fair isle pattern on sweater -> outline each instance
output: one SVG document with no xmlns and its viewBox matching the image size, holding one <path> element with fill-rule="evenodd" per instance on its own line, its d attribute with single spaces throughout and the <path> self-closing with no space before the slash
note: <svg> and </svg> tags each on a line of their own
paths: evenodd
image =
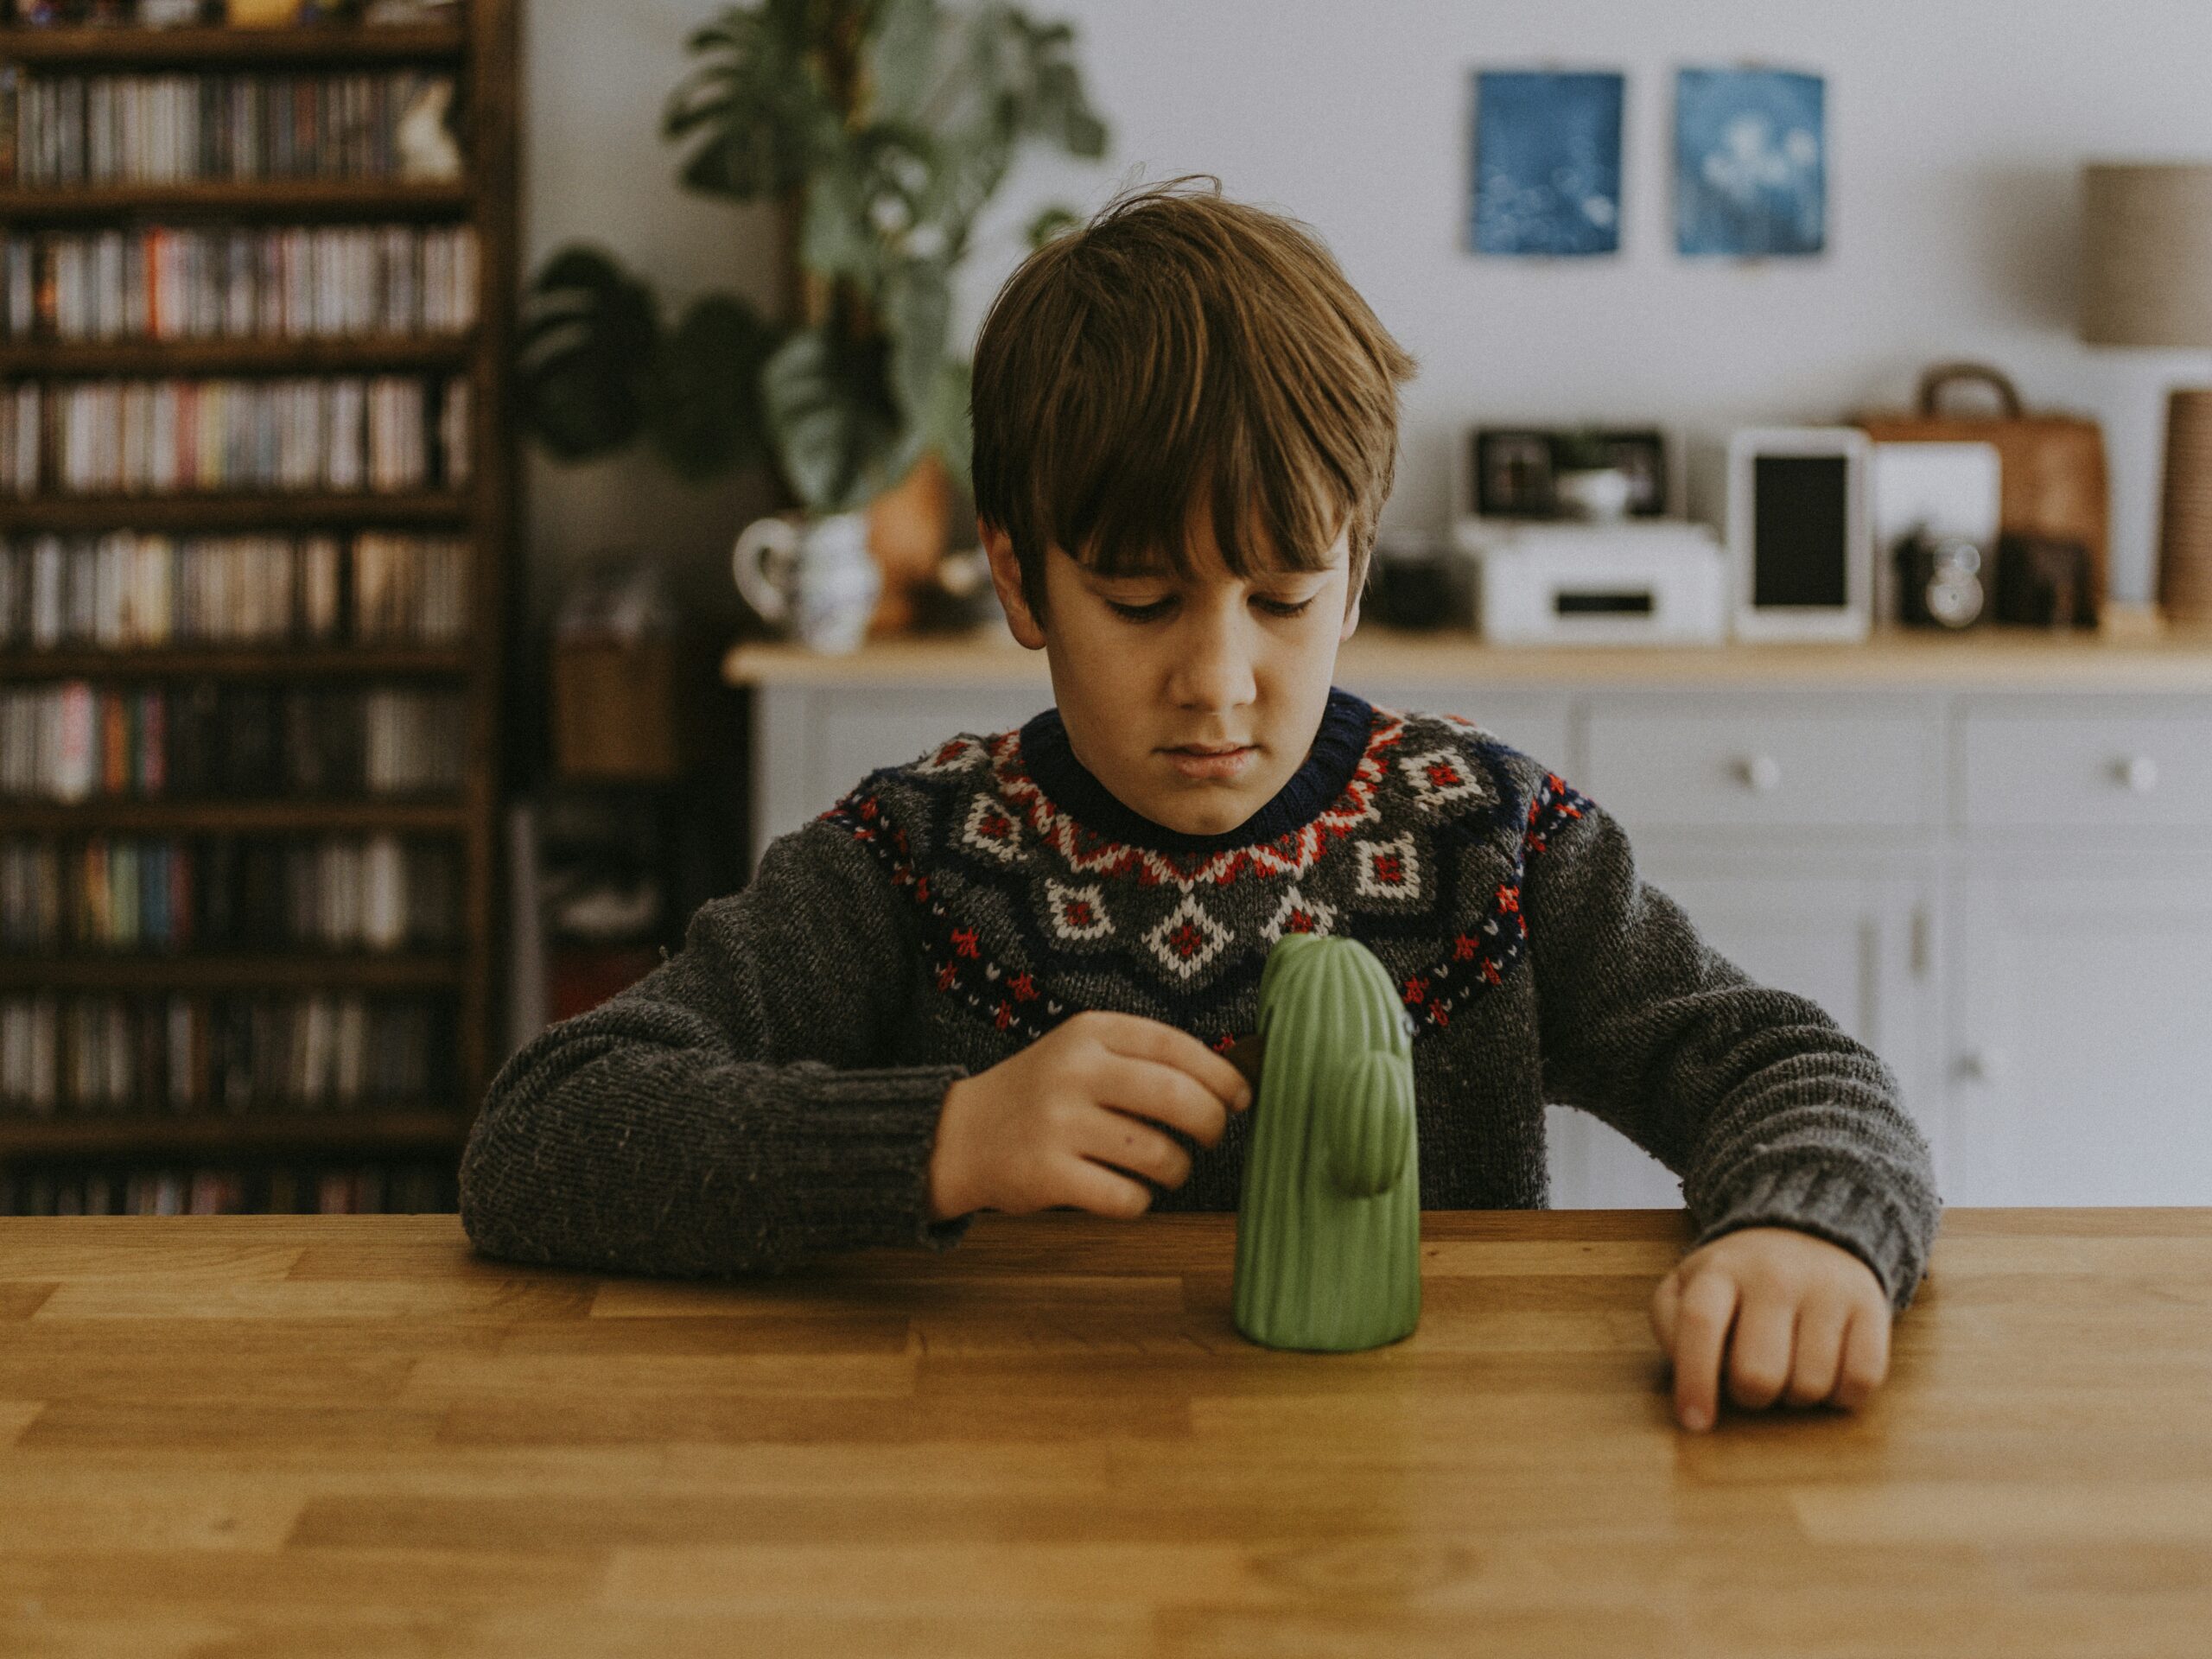
<svg viewBox="0 0 2212 1659">
<path fill-rule="evenodd" d="M 1236 1037 L 1234 1009 L 1252 1007 L 1267 952 L 1286 932 L 1345 933 L 1388 950 L 1416 1038 L 1444 1030 L 1466 1002 L 1500 983 L 1524 954 L 1529 932 L 1519 899 L 1525 863 L 1560 823 L 1582 816 L 1583 798 L 1548 772 L 1523 804 L 1503 762 L 1514 753 L 1457 715 L 1409 715 L 1338 693 L 1331 700 L 1332 720 L 1364 722 L 1364 741 L 1336 794 L 1305 823 L 1263 842 L 1212 846 L 1235 837 L 1190 837 L 1185 848 L 1136 845 L 1096 830 L 1045 791 L 1025 753 L 1025 732 L 1037 741 L 1039 726 L 986 736 L 960 734 L 912 765 L 877 771 L 822 816 L 869 847 L 917 912 L 930 983 L 1003 1032 L 1034 1039 L 1096 997 L 1055 988 L 1055 976 L 1077 967 L 1089 982 L 1109 976 L 1132 1004 L 1225 1047 Z M 1500 875 L 1475 849 L 1510 846 L 1510 872 Z"/>
</svg>

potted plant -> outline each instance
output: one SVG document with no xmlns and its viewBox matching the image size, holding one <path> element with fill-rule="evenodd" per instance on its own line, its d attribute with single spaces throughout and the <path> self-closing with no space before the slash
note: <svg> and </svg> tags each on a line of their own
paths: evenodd
<svg viewBox="0 0 2212 1659">
<path fill-rule="evenodd" d="M 558 460 L 575 461 L 625 448 L 642 436 L 679 476 L 697 481 L 755 461 L 771 466 L 806 518 L 801 537 L 842 550 L 821 561 L 847 568 L 821 588 L 851 606 L 850 550 L 858 543 L 895 571 L 869 619 L 879 631 L 906 626 L 912 613 L 905 581 L 931 575 L 944 550 L 952 490 L 967 488 L 969 452 L 968 364 L 948 351 L 952 274 L 969 251 L 975 220 L 1025 144 L 1049 143 L 1081 157 L 1103 156 L 1108 132 L 1086 99 L 1066 22 L 1039 22 L 1010 4 L 949 7 L 933 0 L 760 0 L 728 8 L 687 40 L 695 67 L 668 98 L 662 137 L 684 149 L 679 181 L 701 194 L 777 205 L 796 315 L 771 321 L 734 294 L 709 293 L 667 327 L 651 287 L 602 248 L 575 244 L 556 251 L 531 282 L 520 347 L 518 397 L 524 427 Z M 808 553 L 796 544 L 762 594 L 805 588 Z M 1028 226 L 1033 246 L 1073 220 L 1066 208 L 1048 208 Z M 919 509 L 919 531 L 899 525 L 900 506 Z"/>
<path fill-rule="evenodd" d="M 1635 480 L 1620 465 L 1611 438 L 1600 429 L 1583 427 L 1562 434 L 1555 440 L 1554 453 L 1554 493 L 1560 507 L 1567 516 L 1599 522 L 1614 522 L 1624 517 L 1635 489 Z"/>
</svg>

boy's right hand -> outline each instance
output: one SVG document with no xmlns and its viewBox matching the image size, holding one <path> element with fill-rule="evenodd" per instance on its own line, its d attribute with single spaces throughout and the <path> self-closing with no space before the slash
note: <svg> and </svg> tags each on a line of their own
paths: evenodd
<svg viewBox="0 0 2212 1659">
<path fill-rule="evenodd" d="M 1146 1119 L 1174 1127 L 1210 1147 L 1224 1134 L 1229 1111 L 1249 1109 L 1253 1093 L 1243 1075 L 1226 1059 L 1188 1033 L 1140 1015 L 1089 1010 L 1071 1017 L 1021 1052 L 976 1076 L 954 1082 L 945 1094 L 929 1170 L 929 1218 L 940 1222 L 983 1208 L 1018 1216 L 1061 1205 L 1125 1219 L 1147 1210 L 1152 1194 L 1125 1169 L 1172 1187 L 1188 1178 L 1191 1159 L 1179 1145 Z"/>
</svg>

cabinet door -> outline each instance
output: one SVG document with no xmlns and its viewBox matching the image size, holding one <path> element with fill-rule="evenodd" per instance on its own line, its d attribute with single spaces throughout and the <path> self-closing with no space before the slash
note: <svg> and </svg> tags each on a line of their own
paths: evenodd
<svg viewBox="0 0 2212 1659">
<path fill-rule="evenodd" d="M 917 687 L 763 687 L 756 690 L 753 727 L 753 857 L 756 862 L 772 839 L 799 828 L 829 807 L 873 769 L 912 761 L 960 731 L 989 734 L 1016 728 L 1052 703 L 1051 690 L 1041 682 L 1034 685 L 1001 683 Z"/>
<path fill-rule="evenodd" d="M 1948 1090 L 1956 1172 L 1944 1195 L 1949 1203 L 1992 1205 L 2212 1205 L 2212 855 L 2156 862 L 2114 859 L 2109 841 L 2096 855 L 2133 867 L 2126 876 L 2056 879 L 2026 861 L 2008 868 L 1986 859 L 1958 884 Z"/>
<path fill-rule="evenodd" d="M 1643 874 L 1684 907 L 1707 942 L 1756 981 L 1812 998 L 1848 1033 L 1879 1053 L 1898 1075 L 1905 1108 L 1929 1140 L 1940 1189 L 1945 1175 L 1939 1110 L 1924 1084 L 1927 1046 L 1931 1039 L 1931 887 L 1920 875 L 1839 877 L 1827 855 L 1796 855 L 1803 868 L 1793 869 L 1769 856 L 1754 870 L 1729 875 L 1645 855 Z M 1559 1207 L 1675 1207 L 1682 1203 L 1680 1179 L 1629 1140 L 1584 1111 L 1550 1108 L 1554 1203 Z"/>
</svg>

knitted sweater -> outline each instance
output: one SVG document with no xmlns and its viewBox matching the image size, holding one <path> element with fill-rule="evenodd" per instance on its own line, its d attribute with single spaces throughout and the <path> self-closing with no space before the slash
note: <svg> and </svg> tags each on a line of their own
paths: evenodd
<svg viewBox="0 0 2212 1659">
<path fill-rule="evenodd" d="M 1548 769 L 1460 717 L 1391 711 L 1335 690 L 1303 767 L 1246 823 L 1218 836 L 1179 834 L 1131 810 L 1077 761 L 1056 710 L 999 735 L 959 734 L 912 763 L 873 772 L 826 814 L 769 846 L 751 885 L 695 912 L 682 950 L 612 1001 L 543 1031 L 508 1060 L 491 1086 L 460 1166 L 461 1216 L 480 1251 L 518 1260 L 677 1276 L 783 1270 L 810 1252 L 896 1243 L 950 1248 L 974 1218 L 929 1221 L 926 1171 L 948 1084 L 1001 1061 L 1080 1009 L 1118 1009 L 1171 1023 L 1219 1047 L 1255 1027 L 1264 957 L 1286 931 L 1356 937 L 1392 974 L 1411 1020 L 1423 1208 L 1543 1208 L 1548 1199 L 1544 1105 L 1573 1104 L 1611 1124 L 1679 1175 L 1700 1243 L 1748 1224 L 1783 1224 L 1831 1240 L 1869 1263 L 1897 1310 L 1910 1303 L 1941 1213 L 1926 1141 L 1899 1107 L 1892 1072 L 1811 1001 L 1757 984 L 1703 943 L 1679 906 L 1640 878 L 1618 823 Z M 1157 1211 L 1235 1211 L 1250 1132 L 1246 1113 L 1210 1148 L 1169 1128 L 1192 1162 L 1181 1186 L 1150 1185 Z"/>
</svg>

